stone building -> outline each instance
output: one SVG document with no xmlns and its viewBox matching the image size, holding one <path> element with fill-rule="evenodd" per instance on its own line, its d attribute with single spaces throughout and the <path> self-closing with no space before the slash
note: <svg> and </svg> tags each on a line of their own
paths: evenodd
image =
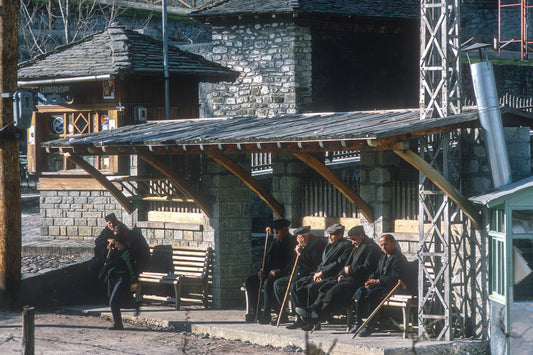
<svg viewBox="0 0 533 355">
<path fill-rule="evenodd" d="M 210 117 L 249 115 L 268 116 L 285 113 L 345 111 L 413 107 L 417 106 L 418 60 L 418 42 L 411 40 L 417 37 L 419 12 L 418 2 L 414 1 L 356 1 L 265 1 L 259 6 L 254 1 L 233 0 L 220 2 L 191 14 L 193 19 L 212 25 L 212 38 L 210 59 L 241 72 L 241 76 L 231 85 L 211 85 L 207 88 L 204 115 Z"/>
</svg>

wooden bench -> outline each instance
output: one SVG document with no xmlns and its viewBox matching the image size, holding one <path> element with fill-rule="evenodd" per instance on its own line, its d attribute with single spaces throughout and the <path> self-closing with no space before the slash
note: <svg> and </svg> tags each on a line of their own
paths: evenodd
<svg viewBox="0 0 533 355">
<path fill-rule="evenodd" d="M 168 302 L 174 302 L 177 310 L 179 310 L 181 301 L 197 303 L 202 303 L 207 309 L 209 305 L 209 285 L 212 281 L 213 263 L 213 252 L 212 248 L 202 248 L 175 246 L 154 246 L 150 246 L 151 258 L 151 265 L 148 272 L 142 272 L 139 276 L 139 281 L 141 285 L 140 299 L 145 300 L 152 300 Z M 152 284 L 173 285 L 173 296 L 164 296 L 143 294 L 142 289 L 142 284 Z M 182 287 L 186 286 L 192 288 L 201 289 L 201 293 L 188 292 L 188 297 L 182 297 Z"/>
</svg>

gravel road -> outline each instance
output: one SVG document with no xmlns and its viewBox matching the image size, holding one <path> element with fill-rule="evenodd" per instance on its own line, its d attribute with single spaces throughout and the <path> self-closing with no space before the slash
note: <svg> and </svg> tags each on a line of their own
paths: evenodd
<svg viewBox="0 0 533 355">
<path fill-rule="evenodd" d="M 139 325 L 125 324 L 126 331 L 110 331 L 105 329 L 113 323 L 107 320 L 96 317 L 62 314 L 36 313 L 35 318 L 35 354 L 51 354 L 55 355 L 72 354 L 188 354 L 278 354 L 283 353 L 287 354 L 302 353 L 300 348 L 281 349 L 270 347 L 265 347 L 221 339 L 212 338 L 207 334 L 199 336 L 188 333 L 182 333 L 151 329 Z M 13 313 L 0 313 L 0 354 L 20 354 L 22 347 L 22 315 Z"/>
</svg>

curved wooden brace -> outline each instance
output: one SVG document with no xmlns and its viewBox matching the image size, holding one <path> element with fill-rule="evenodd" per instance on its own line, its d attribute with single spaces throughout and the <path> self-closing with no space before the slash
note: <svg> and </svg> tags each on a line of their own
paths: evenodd
<svg viewBox="0 0 533 355">
<path fill-rule="evenodd" d="M 279 218 L 283 218 L 284 212 L 284 207 L 264 188 L 246 171 L 236 163 L 223 154 L 208 154 L 208 158 L 209 157 L 224 167 L 237 177 L 247 186 L 258 195 L 258 197 L 266 203 L 270 208 Z"/>
<path fill-rule="evenodd" d="M 411 150 L 406 149 L 402 150 L 393 150 L 396 154 L 409 163 L 422 173 L 444 192 L 448 197 L 454 201 L 465 214 L 473 223 L 477 229 L 482 229 L 481 216 L 479 212 L 470 201 L 469 201 L 450 183 L 434 168 L 417 154 Z"/>
<path fill-rule="evenodd" d="M 121 205 L 129 214 L 132 214 L 135 209 L 133 202 L 128 199 L 114 184 L 110 181 L 97 169 L 90 164 L 80 156 L 69 153 L 64 153 L 66 158 L 71 161 L 85 171 L 106 189 Z"/>
<path fill-rule="evenodd" d="M 312 168 L 334 186 L 338 190 L 353 204 L 358 207 L 359 210 L 370 224 L 374 221 L 373 212 L 369 205 L 349 186 L 341 179 L 336 175 L 324 164 L 307 152 L 297 152 L 292 154 L 299 159 Z"/>
<path fill-rule="evenodd" d="M 177 174 L 174 170 L 170 169 L 168 165 L 153 155 L 149 154 L 143 154 L 138 156 L 163 174 L 173 182 L 184 193 L 196 203 L 208 217 L 211 217 L 212 215 L 211 205 L 199 194 L 193 189 L 187 181 Z"/>
</svg>

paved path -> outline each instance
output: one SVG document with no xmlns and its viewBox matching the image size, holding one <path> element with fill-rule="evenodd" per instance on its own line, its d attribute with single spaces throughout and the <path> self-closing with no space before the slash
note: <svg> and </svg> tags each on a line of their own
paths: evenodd
<svg viewBox="0 0 533 355">
<path fill-rule="evenodd" d="M 288 330 L 283 326 L 277 327 L 269 325 L 262 325 L 243 322 L 245 310 L 215 310 L 192 307 L 177 311 L 169 307 L 148 305 L 142 308 L 142 312 L 139 317 L 134 317 L 132 310 L 124 310 L 123 315 L 125 320 L 134 324 L 153 324 L 157 326 L 189 331 L 195 334 L 232 340 L 237 340 L 265 346 L 269 345 L 280 348 L 294 346 L 305 349 L 306 332 L 299 330 Z M 488 347 L 487 342 L 475 341 L 457 341 L 453 342 L 439 341 L 424 341 L 416 342 L 412 339 L 403 339 L 400 331 L 380 331 L 367 338 L 360 338 L 352 339 L 352 335 L 347 333 L 343 325 L 324 325 L 320 331 L 308 332 L 309 341 L 324 350 L 333 349 L 332 354 L 389 354 L 413 354 L 413 345 L 417 354 L 486 354 Z M 68 307 L 70 311 L 82 314 L 97 315 L 107 317 L 111 316 L 109 308 L 94 306 Z"/>
</svg>

